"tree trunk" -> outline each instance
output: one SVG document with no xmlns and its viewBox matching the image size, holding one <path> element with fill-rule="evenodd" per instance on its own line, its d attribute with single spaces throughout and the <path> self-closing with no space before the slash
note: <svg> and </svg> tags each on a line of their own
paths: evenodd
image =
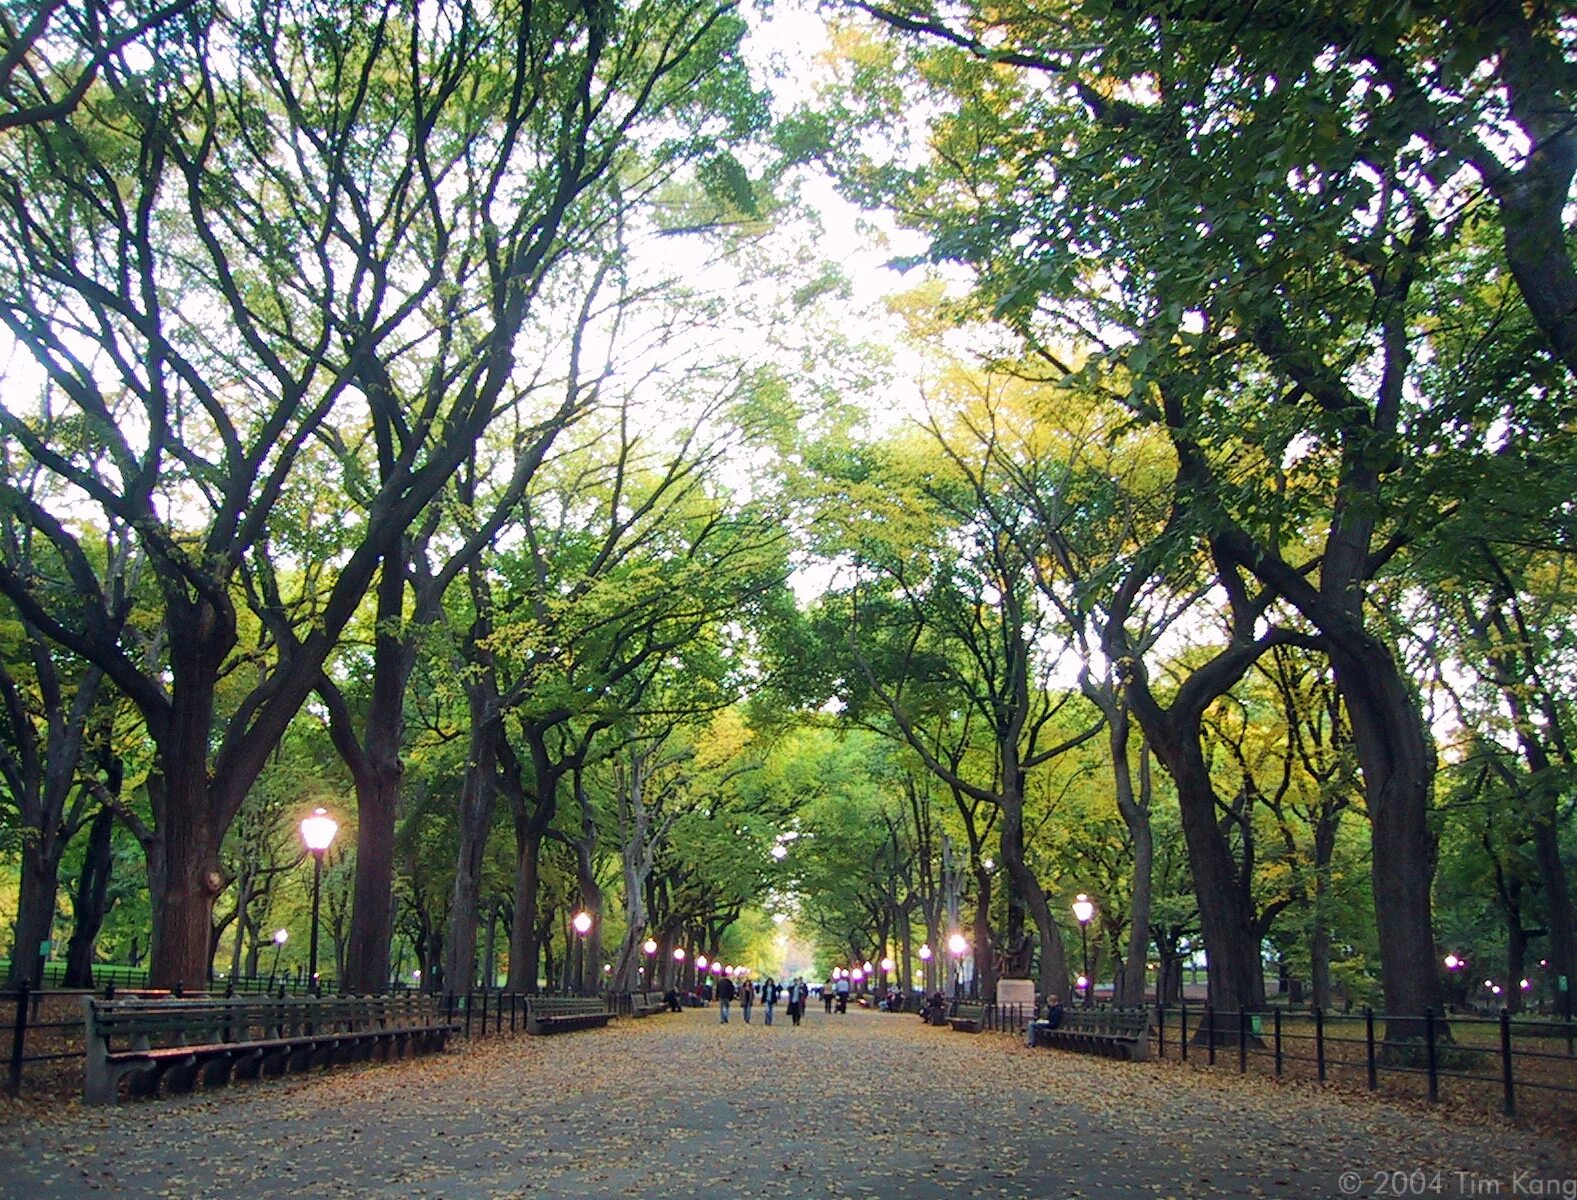
<svg viewBox="0 0 1577 1200">
<path fill-rule="evenodd" d="M 973 924 L 976 970 L 981 998 L 988 1001 L 995 1001 L 998 973 L 990 920 L 990 908 L 992 897 L 992 887 L 990 875 L 977 861 L 974 870 L 977 889 L 977 901 Z"/>
<path fill-rule="evenodd" d="M 496 796 L 497 744 L 502 729 L 480 687 L 472 687 L 470 700 L 471 730 L 468 761 L 459 809 L 459 839 L 444 968 L 446 993 L 455 994 L 470 989 L 476 969 L 476 948 L 479 919 L 483 860 L 491 830 Z"/>
<path fill-rule="evenodd" d="M 386 540 L 380 565 L 372 687 L 360 747 L 348 746 L 340 750 L 352 769 L 357 801 L 355 880 L 344 986 L 350 994 L 380 994 L 388 988 L 393 928 L 393 885 L 395 870 L 395 833 L 403 781 L 404 706 L 406 689 L 415 660 L 413 633 L 404 623 L 407 541 L 397 531 Z"/>
<path fill-rule="evenodd" d="M 576 847 L 579 891 L 582 910 L 592 918 L 590 927 L 586 935 L 578 935 L 580 944 L 581 974 L 576 983 L 577 989 L 586 992 L 597 992 L 604 986 L 602 967 L 602 949 L 603 893 L 597 882 L 593 868 L 591 847 L 578 843 Z"/>
<path fill-rule="evenodd" d="M 1314 830 L 1315 868 L 1312 923 L 1310 939 L 1311 987 L 1311 1004 L 1328 1012 L 1332 1003 L 1332 986 L 1330 957 L 1331 939 L 1328 910 L 1330 903 L 1330 865 L 1333 859 L 1341 810 L 1328 801 L 1322 804 Z"/>
<path fill-rule="evenodd" d="M 1130 720 L 1126 707 L 1116 706 L 1114 719 L 1108 718 L 1109 742 L 1116 779 L 1116 800 L 1133 844 L 1133 886 L 1130 911 L 1129 943 L 1122 970 L 1115 983 L 1114 1003 L 1134 1007 L 1145 1003 L 1146 962 L 1148 958 L 1154 848 L 1149 816 L 1151 785 L 1147 746 L 1140 746 L 1140 785 L 1136 796 L 1128 759 Z"/>
<path fill-rule="evenodd" d="M 1442 1012 L 1443 1000 L 1436 962 L 1430 898 L 1437 843 L 1428 826 L 1429 798 L 1435 759 L 1418 707 L 1388 648 L 1370 635 L 1349 630 L 1346 638 L 1331 637 L 1331 656 L 1337 683 L 1351 720 L 1354 745 L 1363 775 L 1365 796 L 1371 820 L 1372 858 L 1371 874 L 1387 1021 L 1385 1039 L 1390 1044 L 1423 1040 L 1424 1011 Z"/>
<path fill-rule="evenodd" d="M 153 908 L 153 936 L 150 951 L 149 985 L 158 988 L 202 989 L 208 979 L 212 946 L 214 903 L 226 884 L 219 853 L 223 833 L 214 829 L 205 778 L 206 760 L 201 742 L 193 755 L 174 764 L 184 769 L 170 771 L 156 790 L 162 793 L 164 803 L 156 805 L 158 862 L 150 862 L 150 896 Z"/>
<path fill-rule="evenodd" d="M 396 823 L 402 791 L 403 766 L 396 747 L 393 753 L 374 762 L 371 778 L 357 781 L 357 819 L 355 873 L 351 918 L 347 936 L 345 990 L 351 995 L 372 995 L 385 993 L 390 983 L 390 955 L 393 937 L 393 892 Z"/>
<path fill-rule="evenodd" d="M 1252 906 L 1238 876 L 1238 866 L 1216 820 L 1217 800 L 1197 737 L 1161 738 L 1148 731 L 1151 745 L 1169 769 L 1176 786 L 1207 956 L 1211 1001 L 1217 1012 L 1234 1017 L 1218 1030 L 1218 1039 L 1236 1040 L 1235 1013 L 1263 1008 L 1263 978 Z"/>
<path fill-rule="evenodd" d="M 60 861 L 64 847 L 57 837 L 35 837 L 29 832 L 24 837 L 21 855 L 21 876 L 8 983 L 11 987 L 27 981 L 40 986 L 42 982 L 38 977 L 41 944 L 51 938 L 57 903 Z"/>
<path fill-rule="evenodd" d="M 536 992 L 538 983 L 539 946 L 537 937 L 538 897 L 541 839 L 531 835 L 530 830 L 518 830 L 513 922 L 510 940 L 510 968 L 506 986 L 511 991 Z"/>
<path fill-rule="evenodd" d="M 1006 870 L 1027 907 L 1039 935 L 1040 947 L 1040 972 L 1038 986 L 1042 995 L 1070 994 L 1068 968 L 1060 928 L 1052 918 L 1043 890 L 1024 860 L 1022 800 L 1015 788 L 1013 794 L 1004 796 L 1002 808 L 1001 851 Z"/>
<path fill-rule="evenodd" d="M 1559 1012 L 1569 1019 L 1572 1014 L 1572 987 L 1577 984 L 1577 931 L 1574 927 L 1572 894 L 1561 852 L 1557 829 L 1559 796 L 1554 788 L 1544 788 L 1539 799 L 1540 810 L 1534 819 L 1533 838 L 1549 926 L 1549 957 L 1552 977 L 1557 981 L 1556 999 Z M 1566 980 L 1565 991 L 1559 990 L 1559 981 Z"/>
<path fill-rule="evenodd" d="M 1522 922 L 1521 904 L 1506 908 L 1507 948 L 1506 971 L 1506 984 L 1501 998 L 1504 1008 L 1512 1014 L 1521 1013 L 1523 1006 L 1523 991 L 1520 985 L 1526 974 L 1527 966 L 1528 934 Z"/>
<path fill-rule="evenodd" d="M 254 873 L 256 867 L 250 863 L 235 881 L 236 891 L 235 932 L 231 957 L 230 975 L 232 979 L 239 979 L 241 975 L 244 948 L 249 925 L 246 915 L 253 899 Z"/>
</svg>

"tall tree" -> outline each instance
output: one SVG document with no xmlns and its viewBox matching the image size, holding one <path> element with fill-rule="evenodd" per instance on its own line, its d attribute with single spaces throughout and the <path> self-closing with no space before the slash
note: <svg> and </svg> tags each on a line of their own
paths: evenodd
<svg viewBox="0 0 1577 1200">
<path fill-rule="evenodd" d="M 1430 936 L 1429 882 L 1434 850 L 1427 818 L 1435 757 L 1414 686 L 1368 603 L 1374 578 L 1440 509 L 1399 481 L 1416 477 L 1419 399 L 1453 408 L 1458 398 L 1425 386 L 1436 307 L 1424 299 L 1433 282 L 1474 269 L 1453 257 L 1480 214 L 1462 203 L 1464 137 L 1495 128 L 1506 161 L 1476 165 L 1504 186 L 1501 209 L 1511 241 L 1543 228 L 1570 188 L 1569 129 L 1532 110 L 1569 87 L 1568 29 L 1543 5 L 1496 18 L 1514 49 L 1493 54 L 1476 24 L 1480 5 L 1451 6 L 1426 16 L 1403 6 L 1374 21 L 1353 21 L 1344 10 L 1273 4 L 1247 14 L 1159 5 L 1117 10 L 860 5 L 890 26 L 916 35 L 939 106 L 930 136 L 937 153 L 920 171 L 867 171 L 858 181 L 868 194 L 898 185 L 902 207 L 933 234 L 933 255 L 976 267 L 985 309 L 1011 322 L 1053 378 L 1083 370 L 1058 339 L 1078 336 L 1097 348 L 1090 373 L 1118 368 L 1134 414 L 1171 438 L 1183 468 L 1178 483 L 1197 537 L 1226 569 L 1253 575 L 1319 633 L 1348 709 L 1372 822 L 1376 907 L 1392 1040 L 1419 1034 L 1416 1017 L 1440 1002 Z M 1518 287 L 1550 353 L 1566 359 L 1559 275 L 1571 273 L 1565 244 L 1550 246 L 1539 285 Z"/>
<path fill-rule="evenodd" d="M 82 449 L 48 440 L 25 408 L 0 411 L 0 426 L 30 456 L 136 534 L 159 590 L 167 658 L 149 669 L 128 654 L 110 609 L 92 558 L 55 514 L 10 489 L 5 502 L 53 543 L 84 603 L 78 611 L 52 609 L 16 571 L 0 570 L 0 588 L 49 636 L 95 664 L 139 706 L 159 757 L 150 785 L 156 831 L 154 980 L 166 984 L 201 978 L 213 900 L 223 883 L 217 846 L 268 753 L 308 694 L 385 558 L 471 450 L 509 394 L 517 339 L 547 280 L 573 245 L 590 197 L 649 119 L 712 97 L 740 32 L 727 4 L 657 2 L 540 7 L 439 5 L 407 18 L 401 5 L 349 2 L 334 9 L 264 0 L 149 34 L 153 71 L 114 56 L 68 120 L 26 127 L 0 163 L 0 232 L 8 265 L 0 284 L 0 316 L 85 423 Z M 357 441 L 356 422 L 375 412 L 365 520 L 346 523 L 332 566 L 296 577 L 299 596 L 278 588 L 270 557 L 280 504 L 320 484 L 300 476 L 316 442 Z M 235 650 L 242 596 L 258 604 L 276 641 L 260 683 L 221 712 L 219 683 Z M 434 360 L 449 364 L 413 402 L 386 381 Z"/>
</svg>

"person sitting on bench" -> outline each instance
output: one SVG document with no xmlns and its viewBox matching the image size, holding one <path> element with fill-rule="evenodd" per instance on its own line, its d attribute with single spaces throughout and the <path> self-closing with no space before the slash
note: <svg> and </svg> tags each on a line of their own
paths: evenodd
<svg viewBox="0 0 1577 1200">
<path fill-rule="evenodd" d="M 1048 997 L 1045 1021 L 1048 1027 L 1052 1029 L 1058 1028 L 1062 1023 L 1064 1011 L 1059 995 L 1053 994 Z"/>
</svg>

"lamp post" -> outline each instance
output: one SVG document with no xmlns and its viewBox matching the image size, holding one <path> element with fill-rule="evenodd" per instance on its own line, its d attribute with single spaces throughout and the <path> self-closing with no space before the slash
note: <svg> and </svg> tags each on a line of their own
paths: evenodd
<svg viewBox="0 0 1577 1200">
<path fill-rule="evenodd" d="M 1465 1003 L 1466 988 L 1459 983 L 1468 964 L 1465 959 L 1454 953 L 1449 953 L 1444 956 L 1443 963 L 1447 970 L 1448 990 L 1448 999 L 1454 1012 L 1460 996 Z"/>
<path fill-rule="evenodd" d="M 1079 893 L 1072 906 L 1073 913 L 1080 926 L 1083 955 L 1083 977 L 1085 996 L 1084 1003 L 1086 1008 L 1090 1007 L 1092 1002 L 1093 981 L 1090 977 L 1089 955 L 1087 933 L 1088 925 L 1094 914 L 1094 906 L 1086 894 Z"/>
<path fill-rule="evenodd" d="M 921 946 L 918 953 L 922 962 L 923 990 L 928 996 L 931 991 L 931 962 L 933 955 L 931 948 L 928 943 Z"/>
<path fill-rule="evenodd" d="M 590 913 L 582 909 L 572 918 L 572 926 L 577 937 L 576 944 L 574 990 L 577 995 L 585 991 L 585 976 L 584 953 L 585 939 L 592 926 L 593 919 Z"/>
<path fill-rule="evenodd" d="M 955 999 L 960 995 L 961 987 L 961 973 L 962 961 L 968 949 L 968 943 L 961 933 L 954 932 L 949 938 L 948 944 L 949 950 L 953 957 L 953 995 Z"/>
<path fill-rule="evenodd" d="M 322 868 L 324 855 L 334 839 L 339 825 L 320 807 L 300 822 L 300 831 L 305 845 L 314 858 L 314 873 L 309 958 L 309 987 L 318 988 L 318 972 L 319 918 Z"/>
<path fill-rule="evenodd" d="M 288 930 L 280 928 L 274 932 L 272 940 L 275 946 L 275 952 L 271 965 L 268 986 L 268 991 L 272 992 L 275 977 L 282 947 L 288 939 Z"/>
<path fill-rule="evenodd" d="M 683 947 L 675 947 L 672 956 L 674 964 L 674 985 L 676 989 L 683 985 L 683 968 L 687 953 Z M 696 960 L 698 969 L 704 969 L 705 956 L 701 956 Z"/>
</svg>

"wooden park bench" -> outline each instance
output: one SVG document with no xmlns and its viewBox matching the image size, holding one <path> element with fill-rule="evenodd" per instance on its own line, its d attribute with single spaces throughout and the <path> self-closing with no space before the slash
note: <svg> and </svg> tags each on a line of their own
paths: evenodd
<svg viewBox="0 0 1577 1200">
<path fill-rule="evenodd" d="M 411 996 L 200 999 L 102 999 L 84 996 L 86 1052 L 85 1103 L 98 1105 L 118 1102 L 122 1079 L 133 1096 L 155 1096 L 162 1086 L 167 1093 L 190 1092 L 200 1080 L 207 1087 L 220 1086 L 234 1079 L 251 1079 L 376 1058 L 382 1060 L 443 1048 L 448 1035 L 459 1028 L 439 1015 L 430 996 Z"/>
<path fill-rule="evenodd" d="M 1149 1055 L 1149 1009 L 1135 1008 L 1066 1009 L 1059 1027 L 1052 1029 L 1044 1019 L 1032 1022 L 1027 1026 L 1026 1041 L 1031 1046 L 1042 1045 L 1134 1061 L 1146 1060 Z"/>
<path fill-rule="evenodd" d="M 957 1004 L 956 1009 L 948 1018 L 948 1023 L 954 1031 L 972 1033 L 982 1032 L 986 1019 L 986 1005 L 982 1003 L 966 1002 L 962 1001 Z"/>
<path fill-rule="evenodd" d="M 526 1030 L 530 1034 L 539 1035 L 605 1026 L 614 1015 L 600 997 L 552 996 L 530 996 L 527 1002 Z"/>
<path fill-rule="evenodd" d="M 629 992 L 630 1007 L 632 1016 L 638 1018 L 664 1012 L 668 1007 L 662 991 Z"/>
</svg>

